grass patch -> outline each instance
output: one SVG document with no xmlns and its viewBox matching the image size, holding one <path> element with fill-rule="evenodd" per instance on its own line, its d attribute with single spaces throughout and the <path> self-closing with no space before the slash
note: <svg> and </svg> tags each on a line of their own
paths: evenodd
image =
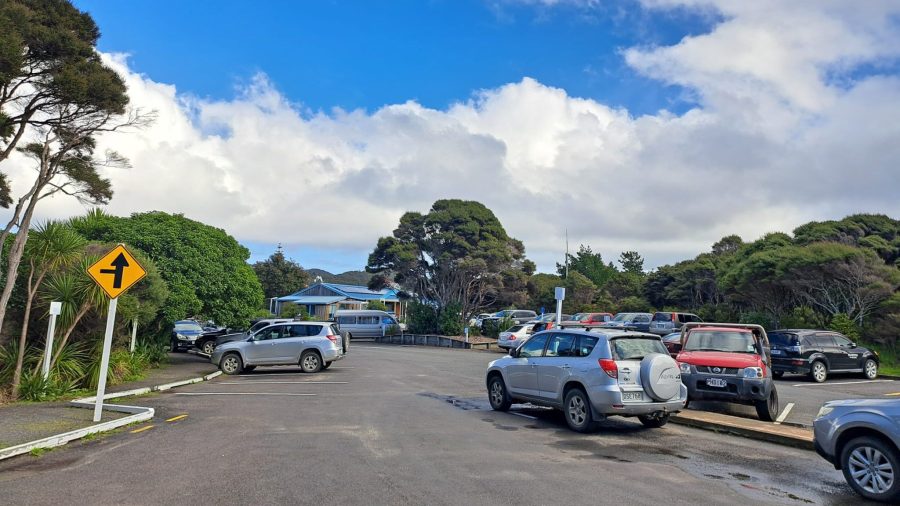
<svg viewBox="0 0 900 506">
<path fill-rule="evenodd" d="M 884 374 L 889 375 L 900 376 L 900 354 L 896 348 L 880 344 L 861 342 L 860 344 L 877 352 L 879 357 L 879 374 Z"/>
<path fill-rule="evenodd" d="M 37 447 L 30 450 L 29 454 L 34 457 L 40 457 L 45 454 L 53 450 L 53 448 Z"/>
</svg>

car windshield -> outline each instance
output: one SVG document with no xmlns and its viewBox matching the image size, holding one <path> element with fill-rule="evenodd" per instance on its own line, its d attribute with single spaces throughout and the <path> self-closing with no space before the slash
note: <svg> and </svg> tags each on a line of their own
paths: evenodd
<svg viewBox="0 0 900 506">
<path fill-rule="evenodd" d="M 632 318 L 633 320 L 633 314 L 631 313 L 619 313 L 610 321 L 618 322 L 622 322 L 631 321 Z"/>
<path fill-rule="evenodd" d="M 684 347 L 684 351 L 717 351 L 733 353 L 747 353 L 754 354 L 758 353 L 755 340 L 751 332 L 747 331 L 711 331 L 703 330 L 689 333 Z"/>
<path fill-rule="evenodd" d="M 175 332 L 190 331 L 196 331 L 200 332 L 202 329 L 199 324 L 193 323 L 175 323 Z"/>
<path fill-rule="evenodd" d="M 614 360 L 641 360 L 646 356 L 654 353 L 667 354 L 668 352 L 660 340 L 656 338 L 618 338 L 616 339 L 611 339 L 611 348 Z"/>
<path fill-rule="evenodd" d="M 506 332 L 514 333 L 522 329 L 524 327 L 521 325 L 515 325 L 506 330 Z"/>
<path fill-rule="evenodd" d="M 795 346 L 799 345 L 799 339 L 796 334 L 784 333 L 773 333 L 768 335 L 770 344 L 774 345 L 787 346 Z"/>
</svg>

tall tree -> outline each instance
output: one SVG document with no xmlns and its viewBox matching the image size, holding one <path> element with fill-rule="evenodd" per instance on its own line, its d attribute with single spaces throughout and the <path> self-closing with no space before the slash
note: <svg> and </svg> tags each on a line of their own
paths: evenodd
<svg viewBox="0 0 900 506">
<path fill-rule="evenodd" d="M 598 288 L 604 288 L 607 282 L 615 275 L 617 271 L 611 263 L 605 265 L 600 252 L 594 253 L 589 246 L 581 245 L 575 255 L 568 254 L 568 268 L 570 272 L 575 271 L 579 272 L 586 277 Z M 565 276 L 566 265 L 557 263 L 557 271 L 560 276 Z"/>
<path fill-rule="evenodd" d="M 401 217 L 399 226 L 390 237 L 380 238 L 373 252 L 369 255 L 367 271 L 384 275 L 422 302 L 435 305 L 441 310 L 455 304 L 460 308 L 461 315 L 453 315 L 457 319 L 467 318 L 474 313 L 495 303 L 503 291 L 509 288 L 504 285 L 504 273 L 526 269 L 522 242 L 509 237 L 496 216 L 481 203 L 461 200 L 440 200 L 435 202 L 428 213 L 408 212 Z M 517 283 L 522 279 L 516 275 L 508 275 L 508 279 Z"/>
<path fill-rule="evenodd" d="M 637 251 L 626 251 L 621 253 L 619 260 L 619 262 L 624 272 L 639 275 L 644 275 L 643 269 L 644 259 Z"/>
<path fill-rule="evenodd" d="M 265 299 L 279 297 L 299 290 L 307 286 L 309 278 L 306 272 L 298 263 L 286 258 L 283 252 L 283 248 L 279 245 L 276 250 L 268 259 L 254 263 L 252 267 L 260 281 Z"/>
<path fill-rule="evenodd" d="M 26 135 L 36 139 L 20 150 L 36 161 L 36 175 L 28 190 L 19 198 L 9 221 L 0 236 L 0 245 L 14 228 L 18 230 L 8 255 L 5 283 L 0 299 L 0 329 L 5 318 L 6 310 L 15 283 L 34 211 L 40 200 L 57 193 L 72 195 L 86 202 L 106 203 L 112 195 L 109 181 L 99 175 L 98 168 L 105 166 L 120 166 L 127 163 L 120 155 L 111 152 L 98 158 L 94 155 L 96 134 L 145 124 L 153 118 L 135 111 L 125 116 L 128 102 L 124 81 L 110 68 L 104 65 L 95 48 L 100 31 L 89 15 L 80 11 L 64 0 L 9 0 L 0 4 L 0 26 L 4 35 L 0 50 L 0 162 L 6 159 Z M 4 174 L 0 180 L 0 203 L 7 207 L 12 204 L 8 179 Z"/>
</svg>

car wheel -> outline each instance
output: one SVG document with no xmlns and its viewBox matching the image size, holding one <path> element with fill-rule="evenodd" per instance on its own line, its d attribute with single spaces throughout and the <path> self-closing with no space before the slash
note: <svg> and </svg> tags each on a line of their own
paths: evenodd
<svg viewBox="0 0 900 506">
<path fill-rule="evenodd" d="M 868 499 L 885 502 L 894 503 L 900 499 L 900 486 L 897 479 L 900 472 L 900 457 L 895 449 L 879 439 L 871 437 L 860 437 L 850 441 L 842 450 L 840 457 L 844 476 L 849 485 L 860 495 Z"/>
<path fill-rule="evenodd" d="M 755 402 L 755 406 L 759 419 L 765 421 L 770 422 L 775 421 L 779 411 L 779 404 L 777 392 L 773 386 L 768 399 Z"/>
<path fill-rule="evenodd" d="M 784 373 L 785 372 L 779 371 L 773 371 L 773 377 L 776 379 L 780 379 L 783 377 Z"/>
<path fill-rule="evenodd" d="M 864 368 L 864 374 L 867 379 L 872 380 L 877 378 L 878 370 L 878 365 L 876 361 L 870 358 L 865 361 Z"/>
<path fill-rule="evenodd" d="M 202 344 L 201 349 L 201 351 L 207 355 L 211 355 L 213 352 L 215 348 L 215 341 L 206 341 Z"/>
<path fill-rule="evenodd" d="M 318 353 L 312 350 L 308 350 L 303 352 L 300 359 L 300 364 L 301 368 L 304 373 L 314 373 L 319 372 L 322 368 L 322 361 Z"/>
<path fill-rule="evenodd" d="M 174 353 L 178 352 L 178 345 L 177 341 L 173 339 L 171 342 L 170 349 L 171 352 Z"/>
<path fill-rule="evenodd" d="M 564 403 L 564 412 L 567 424 L 573 430 L 577 432 L 585 433 L 593 431 L 596 426 L 591 417 L 591 410 L 589 398 L 585 392 L 579 388 L 573 388 L 567 393 Z"/>
<path fill-rule="evenodd" d="M 828 373 L 826 365 L 822 361 L 816 360 L 818 361 L 813 362 L 810 373 L 810 377 L 817 383 L 821 383 L 826 381 Z"/>
<path fill-rule="evenodd" d="M 332 365 L 333 361 L 328 361 L 323 364 L 322 369 L 323 370 L 327 369 Z"/>
<path fill-rule="evenodd" d="M 350 340 L 351 336 L 348 332 L 343 338 L 342 340 L 343 350 L 342 350 L 345 355 L 348 352 L 350 344 Z"/>
<path fill-rule="evenodd" d="M 496 375 L 491 378 L 488 384 L 488 391 L 490 404 L 493 410 L 500 411 L 508 411 L 512 403 L 509 397 L 502 376 Z"/>
<path fill-rule="evenodd" d="M 643 425 L 648 428 L 659 428 L 663 426 L 669 421 L 669 416 L 668 412 L 663 414 L 653 415 L 639 415 L 638 418 Z"/>
<path fill-rule="evenodd" d="M 236 353 L 229 353 L 223 358 L 220 364 L 220 367 L 223 372 L 228 375 L 235 375 L 241 373 L 243 369 L 243 365 L 241 357 Z"/>
</svg>

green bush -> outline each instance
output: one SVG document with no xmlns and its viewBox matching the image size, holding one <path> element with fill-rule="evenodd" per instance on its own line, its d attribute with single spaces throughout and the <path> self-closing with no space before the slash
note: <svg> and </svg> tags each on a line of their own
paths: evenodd
<svg viewBox="0 0 900 506">
<path fill-rule="evenodd" d="M 437 331 L 438 316 L 435 308 L 429 305 L 417 301 L 413 301 L 409 303 L 408 312 L 408 327 L 410 332 L 416 334 L 431 334 Z"/>
<path fill-rule="evenodd" d="M 41 401 L 52 400 L 72 392 L 78 389 L 78 385 L 77 381 L 68 380 L 51 375 L 49 378 L 45 379 L 40 371 L 36 373 L 29 371 L 25 371 L 22 377 L 19 394 L 21 399 L 31 401 Z"/>
<path fill-rule="evenodd" d="M 373 300 L 368 302 L 367 305 L 366 309 L 370 310 L 374 310 L 387 311 L 387 309 L 386 305 L 382 302 Z"/>
<path fill-rule="evenodd" d="M 810 308 L 805 306 L 800 307 L 796 307 L 789 313 L 781 318 L 779 327 L 789 329 L 801 329 L 808 328 L 813 329 L 822 328 L 824 324 L 820 315 Z"/>
<path fill-rule="evenodd" d="M 505 317 L 499 320 L 488 320 L 487 324 L 483 326 L 483 335 L 490 338 L 497 339 L 500 333 L 511 327 L 516 323 L 514 319 L 510 317 Z M 490 323 L 494 321 L 497 323 Z"/>
<path fill-rule="evenodd" d="M 442 335 L 451 336 L 460 336 L 463 332 L 463 324 L 461 315 L 462 307 L 459 303 L 452 303 L 445 306 L 438 316 L 438 333 Z"/>
<path fill-rule="evenodd" d="M 833 316 L 829 324 L 828 328 L 844 335 L 852 340 L 857 341 L 860 337 L 860 332 L 859 328 L 846 314 L 838 313 Z"/>
<path fill-rule="evenodd" d="M 768 330 L 773 330 L 773 320 L 769 314 L 761 312 L 752 311 L 750 312 L 741 313 L 739 323 L 748 324 L 754 324 L 759 325 Z"/>
</svg>

